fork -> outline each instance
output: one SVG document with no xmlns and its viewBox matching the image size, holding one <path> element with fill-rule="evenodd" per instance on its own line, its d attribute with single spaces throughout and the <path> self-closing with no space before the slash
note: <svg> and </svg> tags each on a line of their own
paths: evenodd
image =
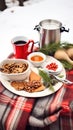
<svg viewBox="0 0 73 130">
<path fill-rule="evenodd" d="M 57 80 L 62 82 L 63 83 L 70 85 L 72 85 L 73 83 L 73 82 L 67 79 L 62 79 L 58 76 L 57 75 L 52 73 L 53 72 L 49 72 L 49 74 L 56 78 Z"/>
</svg>

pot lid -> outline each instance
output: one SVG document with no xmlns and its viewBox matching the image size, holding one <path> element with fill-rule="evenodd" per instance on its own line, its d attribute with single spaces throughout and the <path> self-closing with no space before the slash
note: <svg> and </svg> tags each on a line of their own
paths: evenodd
<svg viewBox="0 0 73 130">
<path fill-rule="evenodd" d="M 47 29 L 51 30 L 58 29 L 62 27 L 62 23 L 56 20 L 48 19 L 41 21 L 39 24 L 43 29 Z"/>
</svg>

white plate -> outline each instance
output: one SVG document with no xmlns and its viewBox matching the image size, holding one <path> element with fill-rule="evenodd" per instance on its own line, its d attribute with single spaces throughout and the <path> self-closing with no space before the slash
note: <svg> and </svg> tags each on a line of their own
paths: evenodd
<svg viewBox="0 0 73 130">
<path fill-rule="evenodd" d="M 19 91 L 15 90 L 11 85 L 10 82 L 9 82 L 5 80 L 1 77 L 0 78 L 0 79 L 2 83 L 5 87 L 6 88 L 10 91 L 14 93 L 15 94 L 22 96 L 29 97 L 43 97 L 54 93 L 62 87 L 63 83 L 62 82 L 58 82 L 57 84 L 53 86 L 54 90 L 55 91 L 52 91 L 48 88 L 47 88 L 43 91 L 31 93 L 24 91 L 25 90 Z M 63 79 L 67 78 L 66 77 L 66 73 L 64 68 L 63 67 L 62 65 L 62 70 L 60 74 L 63 75 Z M 38 73 L 38 72 L 37 68 L 33 67 L 32 70 L 37 73 Z M 56 60 L 52 57 L 49 57 L 48 55 L 47 60 Z"/>
</svg>

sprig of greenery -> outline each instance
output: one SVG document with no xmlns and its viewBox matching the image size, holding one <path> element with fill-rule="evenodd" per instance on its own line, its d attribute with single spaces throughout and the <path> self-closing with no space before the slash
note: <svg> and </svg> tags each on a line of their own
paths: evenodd
<svg viewBox="0 0 73 130">
<path fill-rule="evenodd" d="M 67 49 L 73 47 L 73 44 L 66 42 L 62 42 L 64 43 L 51 43 L 47 45 L 46 45 L 38 50 L 41 52 L 42 52 L 47 55 L 52 55 L 53 56 L 55 52 L 59 49 Z"/>
<path fill-rule="evenodd" d="M 49 75 L 44 71 L 39 69 L 39 75 L 42 77 L 44 82 L 51 82 L 51 79 Z"/>
<path fill-rule="evenodd" d="M 39 51 L 40 51 L 47 55 L 50 54 L 48 55 L 53 55 L 54 54 L 56 50 L 60 48 L 60 44 L 57 44 L 53 43 L 51 44 L 45 45 L 45 46 L 39 49 Z"/>
<path fill-rule="evenodd" d="M 72 65 L 66 61 L 64 60 L 60 60 L 60 61 L 63 65 L 65 69 L 69 70 L 73 69 L 73 65 Z"/>
<path fill-rule="evenodd" d="M 54 88 L 50 83 L 49 89 L 54 92 Z"/>
<path fill-rule="evenodd" d="M 39 70 L 39 74 L 43 79 L 44 83 L 48 84 L 46 86 L 47 88 L 48 86 L 50 90 L 53 91 L 54 91 L 54 87 L 52 85 L 52 80 L 50 76 L 45 72 L 43 70 Z"/>
<path fill-rule="evenodd" d="M 71 48 L 72 46 L 73 48 L 73 44 L 66 42 L 65 42 L 61 44 L 62 46 L 62 48 L 67 49 Z"/>
</svg>

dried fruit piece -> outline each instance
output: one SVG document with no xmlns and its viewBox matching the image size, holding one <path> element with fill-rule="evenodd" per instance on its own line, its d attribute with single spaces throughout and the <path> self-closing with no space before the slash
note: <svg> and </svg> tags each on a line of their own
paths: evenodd
<svg viewBox="0 0 73 130">
<path fill-rule="evenodd" d="M 49 70 L 51 70 L 56 71 L 58 67 L 59 66 L 55 63 L 53 62 L 49 64 L 45 67 Z"/>
</svg>

